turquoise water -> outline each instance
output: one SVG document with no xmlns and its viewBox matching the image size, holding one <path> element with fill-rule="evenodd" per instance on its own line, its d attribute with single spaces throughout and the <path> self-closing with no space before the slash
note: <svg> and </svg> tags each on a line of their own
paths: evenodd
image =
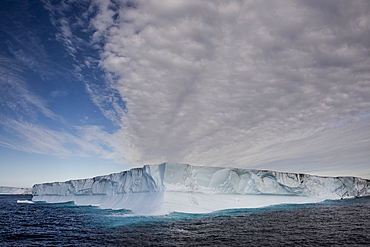
<svg viewBox="0 0 370 247">
<path fill-rule="evenodd" d="M 76 206 L 72 203 L 55 204 L 37 203 L 23 203 L 27 200 L 31 200 L 31 196 L 0 196 L 0 240 L 1 246 L 62 246 L 70 245 L 77 246 L 295 246 L 299 245 L 308 246 L 321 246 L 325 245 L 340 246 L 367 246 L 370 242 L 370 198 L 362 198 L 347 200 L 331 201 L 315 204 L 293 205 L 284 205 L 255 209 L 226 210 L 207 214 L 192 214 L 174 213 L 162 216 L 137 216 L 126 210 L 102 210 L 96 207 L 86 207 Z"/>
</svg>

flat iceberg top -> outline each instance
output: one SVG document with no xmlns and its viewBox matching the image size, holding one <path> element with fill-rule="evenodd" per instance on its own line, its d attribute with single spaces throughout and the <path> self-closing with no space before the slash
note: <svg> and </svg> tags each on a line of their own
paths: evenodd
<svg viewBox="0 0 370 247">
<path fill-rule="evenodd" d="M 151 213 L 155 212 L 166 213 L 174 211 L 189 212 L 209 212 L 223 209 L 265 206 L 282 203 L 300 203 L 321 201 L 327 199 L 339 199 L 366 196 L 370 195 L 370 180 L 353 177 L 323 177 L 304 174 L 287 173 L 263 170 L 255 170 L 234 168 L 193 166 L 185 164 L 174 164 L 165 163 L 158 165 L 147 165 L 142 168 L 136 168 L 119 173 L 85 179 L 33 185 L 33 200 L 52 202 L 59 202 L 72 201 L 80 205 L 98 205 L 103 208 L 120 208 L 129 209 L 139 213 Z"/>
<path fill-rule="evenodd" d="M 0 194 L 32 194 L 32 189 L 30 188 L 11 187 L 7 186 L 0 186 Z"/>
</svg>

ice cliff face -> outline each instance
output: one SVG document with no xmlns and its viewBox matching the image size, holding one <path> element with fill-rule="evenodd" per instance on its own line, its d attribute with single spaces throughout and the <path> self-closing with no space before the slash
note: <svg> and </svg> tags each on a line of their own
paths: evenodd
<svg viewBox="0 0 370 247">
<path fill-rule="evenodd" d="M 166 163 L 159 165 L 149 165 L 123 172 L 93 178 L 33 185 L 33 201 L 60 202 L 74 201 L 78 205 L 98 205 L 102 208 L 121 208 L 128 209 L 141 214 L 161 214 L 174 211 L 187 212 L 209 212 L 223 209 L 257 207 L 283 203 L 304 203 L 321 201 L 327 199 L 340 199 L 366 196 L 370 196 L 370 180 L 353 177 L 322 177 L 305 174 L 299 174 L 268 171 L 213 167 L 201 167 L 182 164 L 171 164 Z"/>
<path fill-rule="evenodd" d="M 32 189 L 30 188 L 24 188 L 12 187 L 4 186 L 0 186 L 0 194 L 30 194 L 32 193 Z"/>
<path fill-rule="evenodd" d="M 108 175 L 85 179 L 76 180 L 72 180 L 64 182 L 60 182 L 37 184 L 33 186 L 33 196 L 48 195 L 68 196 L 71 195 L 106 195 L 123 194 L 143 192 L 154 192 L 163 191 L 164 189 L 163 183 L 164 165 L 157 166 L 145 166 L 142 168 L 136 168 L 119 173 L 115 173 Z"/>
<path fill-rule="evenodd" d="M 166 164 L 166 171 L 164 177 L 164 183 L 166 191 L 173 190 L 191 191 L 207 193 L 238 194 L 246 195 L 251 194 L 262 194 L 287 195 L 315 197 L 321 197 L 335 199 L 340 198 L 357 197 L 370 195 L 370 181 L 364 179 L 352 177 L 325 177 L 313 176 L 306 174 L 299 174 L 270 171 L 212 167 L 199 167 L 187 165 L 172 165 Z"/>
</svg>

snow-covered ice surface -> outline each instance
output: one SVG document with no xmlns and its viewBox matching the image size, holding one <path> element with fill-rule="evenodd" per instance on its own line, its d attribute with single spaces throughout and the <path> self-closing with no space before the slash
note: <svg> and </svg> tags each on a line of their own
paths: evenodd
<svg viewBox="0 0 370 247">
<path fill-rule="evenodd" d="M 160 215 L 172 212 L 197 213 L 207 213 L 220 210 L 242 208 L 254 208 L 280 204 L 291 204 L 319 202 L 328 199 L 339 199 L 370 196 L 370 180 L 354 177 L 323 177 L 310 175 L 260 170 L 255 170 L 232 168 L 191 166 L 186 164 L 173 164 L 165 163 L 160 165 L 147 165 L 142 168 L 135 168 L 128 171 L 93 178 L 40 184 L 33 185 L 33 201 L 44 201 L 50 203 L 59 203 L 72 201 L 77 205 L 91 205 L 106 209 L 127 209 L 137 214 L 150 215 Z"/>
<path fill-rule="evenodd" d="M 12 187 L 4 186 L 0 186 L 0 194 L 30 194 L 32 193 L 32 189 L 30 188 L 24 188 Z"/>
</svg>

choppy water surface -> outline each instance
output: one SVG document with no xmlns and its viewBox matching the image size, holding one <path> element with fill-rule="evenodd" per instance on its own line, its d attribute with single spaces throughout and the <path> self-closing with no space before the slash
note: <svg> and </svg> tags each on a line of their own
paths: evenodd
<svg viewBox="0 0 370 247">
<path fill-rule="evenodd" d="M 95 207 L 79 207 L 69 203 L 62 204 L 26 203 L 32 196 L 6 195 L 0 197 L 0 246 L 64 246 L 68 245 L 79 246 L 290 246 L 321 246 L 325 245 L 366 246 L 370 245 L 370 198 L 361 198 L 350 200 L 332 201 L 316 204 L 275 206 L 261 209 L 237 210 L 232 210 L 200 215 L 181 214 L 177 213 L 165 216 L 149 217 L 143 217 L 133 216 L 129 211 L 121 210 L 102 210 Z"/>
</svg>

